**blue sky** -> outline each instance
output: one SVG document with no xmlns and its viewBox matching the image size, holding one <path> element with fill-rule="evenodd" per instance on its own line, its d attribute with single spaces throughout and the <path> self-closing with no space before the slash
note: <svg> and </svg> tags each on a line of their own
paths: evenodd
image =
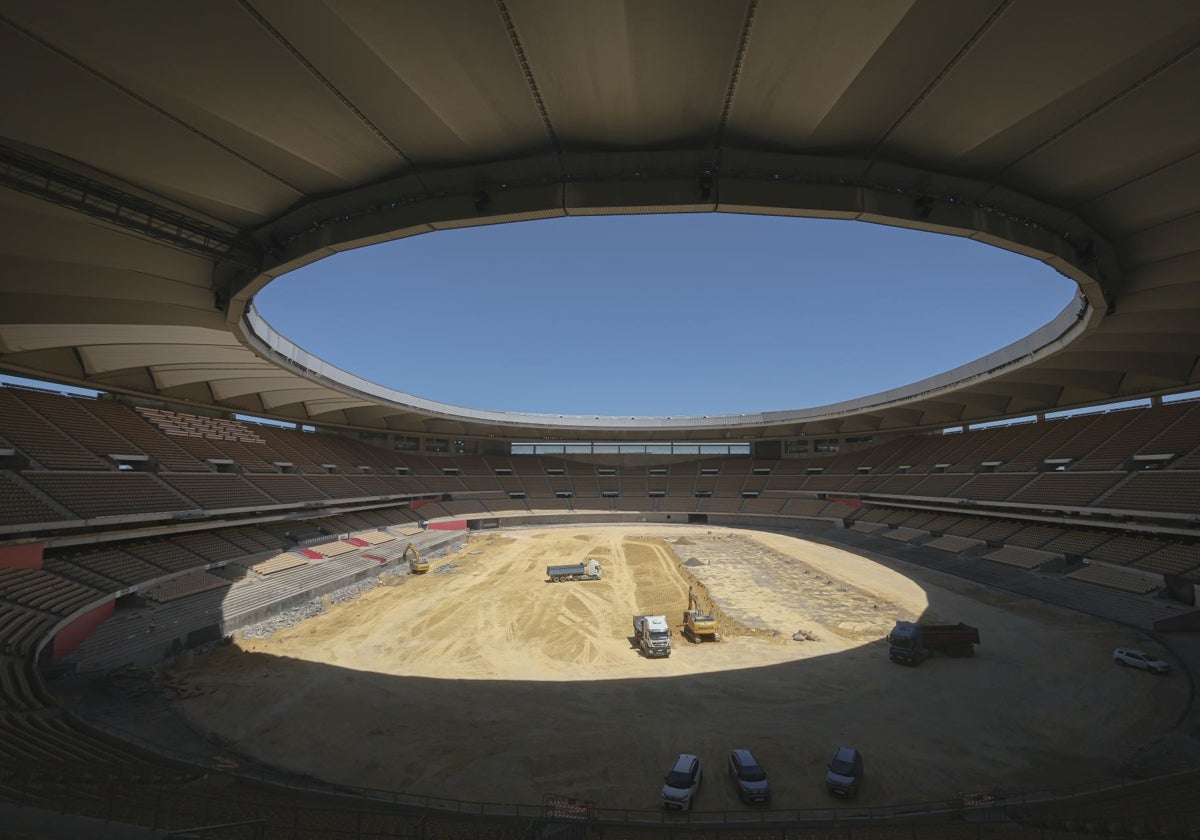
<svg viewBox="0 0 1200 840">
<path fill-rule="evenodd" d="M 1075 284 L 1038 262 L 964 239 L 856 222 L 719 214 L 575 217 L 433 233 L 336 255 L 282 277 L 258 295 L 255 305 L 277 330 L 313 353 L 360 376 L 420 397 L 473 408 L 570 414 L 663 415 L 737 413 L 824 405 L 904 385 L 987 354 L 1041 326 L 1076 296 Z"/>
</svg>

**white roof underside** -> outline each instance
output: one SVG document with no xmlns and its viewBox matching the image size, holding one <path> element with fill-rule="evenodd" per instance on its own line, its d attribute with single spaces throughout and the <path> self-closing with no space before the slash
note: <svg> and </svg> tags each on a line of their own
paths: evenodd
<svg viewBox="0 0 1200 840">
<path fill-rule="evenodd" d="M 309 423 L 445 435 L 608 440 L 742 439 L 897 430 L 973 422 L 1185 389 L 1200 381 L 1200 6 L 1193 1 L 1048 3 L 1037 0 L 959 0 L 955 2 L 660 0 L 652 3 L 537 0 L 329 4 L 306 0 L 78 3 L 0 2 L 0 254 L 0 368 L 16 374 Z M 1079 282 L 1087 311 L 1073 306 L 1039 333 L 976 364 L 913 386 L 835 406 L 709 418 L 609 418 L 530 415 L 445 406 L 374 386 L 307 356 L 253 316 L 252 294 L 276 275 L 339 250 L 442 228 L 571 214 L 680 211 L 767 212 L 867 220 L 971 236 L 1045 261 Z"/>
</svg>

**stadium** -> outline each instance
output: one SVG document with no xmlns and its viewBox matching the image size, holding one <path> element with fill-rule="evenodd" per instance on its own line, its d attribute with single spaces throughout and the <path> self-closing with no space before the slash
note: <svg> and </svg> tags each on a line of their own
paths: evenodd
<svg viewBox="0 0 1200 840">
<path fill-rule="evenodd" d="M 0 62 L 9 80 L 0 112 L 0 374 L 41 384 L 0 386 L 0 834 L 7 837 L 413 838 L 692 837 L 783 838 L 1200 837 L 1200 751 L 1192 674 L 1200 659 L 1200 278 L 1200 12 L 1193 3 L 1039 3 L 1027 0 L 802 3 L 774 0 L 555 3 L 544 0 L 392 4 L 239 0 L 199 3 L 54 4 L 0 0 Z M 618 416 L 529 413 L 449 405 L 376 384 L 314 355 L 259 314 L 254 297 L 280 276 L 343 252 L 438 231 L 585 215 L 750 214 L 878 224 L 966 238 L 1041 262 L 1078 285 L 1078 297 L 1035 332 L 984 357 L 906 386 L 825 406 L 705 416 Z M 893 666 L 885 637 L 895 621 L 978 627 L 978 655 Z M 750 747 L 762 758 L 775 792 L 770 807 L 743 805 L 724 775 L 730 749 Z M 693 750 L 704 762 L 704 787 L 686 813 L 663 812 L 658 790 L 674 756 Z M 856 799 L 833 799 L 823 785 L 832 750 L 853 740 L 868 767 Z M 671 656 L 652 661 L 630 617 L 655 613 L 672 623 Z M 603 578 L 549 584 L 547 565 L 603 562 Z M 1165 679 L 1115 664 L 1130 646 L 1169 664 Z M 716 645 L 687 641 L 705 611 L 723 630 Z M 776 369 L 789 360 L 746 355 L 743 364 Z"/>
</svg>

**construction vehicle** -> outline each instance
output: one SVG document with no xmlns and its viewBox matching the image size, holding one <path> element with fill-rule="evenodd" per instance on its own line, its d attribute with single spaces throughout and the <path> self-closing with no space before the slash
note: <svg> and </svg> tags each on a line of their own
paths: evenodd
<svg viewBox="0 0 1200 840">
<path fill-rule="evenodd" d="M 696 591 L 689 586 L 688 601 L 688 607 L 683 616 L 684 624 L 684 634 L 691 642 L 696 643 L 707 641 L 720 641 L 720 634 L 717 620 L 713 614 L 702 615 L 700 608 L 700 599 Z"/>
<path fill-rule="evenodd" d="M 430 567 L 428 560 L 423 560 L 414 544 L 409 542 L 401 556 L 401 560 L 411 552 L 412 556 L 409 561 L 409 571 L 413 574 L 423 574 L 428 572 Z"/>
<path fill-rule="evenodd" d="M 658 658 L 669 657 L 671 652 L 670 631 L 666 617 L 662 615 L 633 615 L 633 627 L 637 645 L 647 658 Z"/>
<path fill-rule="evenodd" d="M 601 563 L 594 558 L 590 558 L 584 563 L 549 566 L 547 568 L 547 576 L 551 582 L 582 580 L 598 580 L 602 578 L 602 570 Z"/>
<path fill-rule="evenodd" d="M 981 643 L 978 629 L 962 623 L 951 625 L 926 625 L 905 621 L 898 621 L 887 637 L 889 648 L 889 658 L 894 662 L 916 666 L 935 652 L 954 657 L 969 657 L 974 655 L 974 645 Z"/>
</svg>

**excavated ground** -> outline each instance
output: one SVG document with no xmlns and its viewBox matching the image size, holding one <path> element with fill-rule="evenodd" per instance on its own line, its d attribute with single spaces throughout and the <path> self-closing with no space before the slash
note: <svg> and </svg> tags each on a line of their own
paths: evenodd
<svg viewBox="0 0 1200 840">
<path fill-rule="evenodd" d="M 1140 640 L 1129 629 L 913 567 L 903 574 L 850 552 L 783 535 L 700 527 L 642 525 L 505 531 L 474 535 L 460 552 L 433 563 L 448 573 L 408 577 L 266 639 L 245 640 L 197 658 L 187 680 L 199 694 L 178 704 L 194 722 L 265 762 L 335 782 L 459 799 L 536 804 L 547 791 L 592 800 L 603 808 L 656 809 L 663 772 L 681 750 L 699 754 L 707 769 L 697 811 L 742 809 L 725 774 L 724 760 L 732 747 L 750 747 L 769 771 L 778 808 L 827 807 L 823 767 L 839 743 L 854 743 L 864 752 L 867 774 L 859 805 L 936 800 L 971 791 L 1028 790 L 1125 777 L 1126 762 L 1174 721 L 1189 699 L 1185 678 L 1160 679 L 1112 666 L 1111 650 Z M 882 638 L 897 618 L 970 623 L 980 628 L 982 643 L 974 659 L 935 658 L 916 669 L 890 664 Z M 676 629 L 670 659 L 645 660 L 632 645 L 633 613 L 664 613 Z M 720 618 L 723 642 L 692 645 L 679 634 L 690 585 Z M 605 564 L 602 581 L 548 583 L 544 568 L 593 557 Z M 800 628 L 817 634 L 817 642 L 792 641 Z"/>
</svg>

